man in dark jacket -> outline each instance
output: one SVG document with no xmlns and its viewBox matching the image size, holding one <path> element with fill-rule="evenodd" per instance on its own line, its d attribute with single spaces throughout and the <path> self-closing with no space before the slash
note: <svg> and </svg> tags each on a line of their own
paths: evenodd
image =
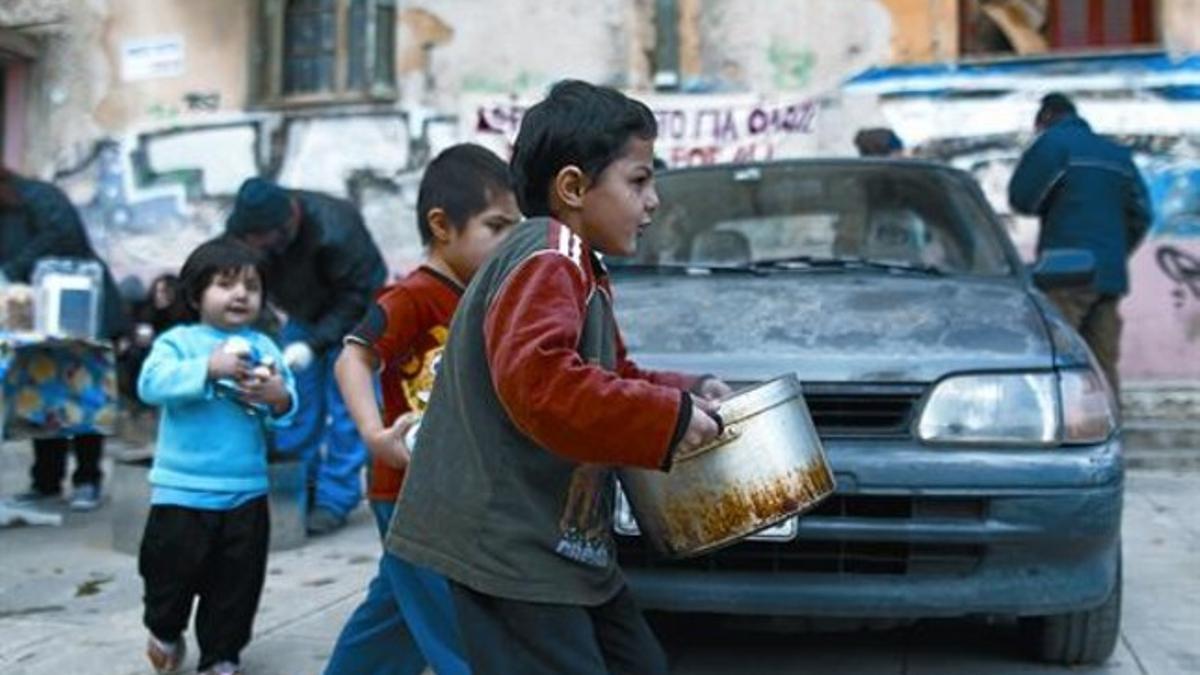
<svg viewBox="0 0 1200 675">
<path fill-rule="evenodd" d="M 1037 252 L 1060 248 L 1083 249 L 1093 252 L 1098 267 L 1092 288 L 1050 291 L 1048 295 L 1089 344 L 1115 392 L 1120 389 L 1117 369 L 1122 321 L 1118 312 L 1119 299 L 1129 290 L 1127 259 L 1144 237 L 1152 220 L 1148 192 L 1128 149 L 1109 141 L 1094 133 L 1086 121 L 1077 115 L 1074 104 L 1063 94 L 1050 94 L 1044 97 L 1034 123 L 1040 135 L 1022 157 L 1009 184 L 1009 200 L 1015 211 L 1041 217 Z"/>
<path fill-rule="evenodd" d="M 349 202 L 313 192 L 287 190 L 261 178 L 248 179 L 241 187 L 225 230 L 266 255 L 270 300 L 289 316 L 283 331 L 284 357 L 295 370 L 301 405 L 292 426 L 277 433 L 276 444 L 280 453 L 296 453 L 308 463 L 309 482 L 315 487 L 307 523 L 310 533 L 319 534 L 339 529 L 362 497 L 361 470 L 368 454 L 344 405 L 333 376 L 333 365 L 340 351 L 342 339 L 359 322 L 375 292 L 386 280 L 386 266 L 356 207 Z"/>
<path fill-rule="evenodd" d="M 75 258 L 100 261 L 91 245 L 82 221 L 74 207 L 63 192 L 52 184 L 23 177 L 0 167 L 0 283 L 14 282 L 29 284 L 37 261 L 49 257 Z M 35 458 L 31 471 L 31 489 L 18 497 L 22 501 L 38 501 L 58 498 L 61 492 L 68 452 L 74 450 L 77 465 L 71 479 L 74 489 L 70 503 L 72 509 L 84 511 L 96 508 L 100 504 L 102 475 L 100 466 L 104 437 L 98 434 L 80 434 L 69 438 L 38 438 L 33 441 Z M 105 265 L 100 337 L 115 338 L 125 330 L 126 320 L 120 295 L 108 269 Z"/>
</svg>

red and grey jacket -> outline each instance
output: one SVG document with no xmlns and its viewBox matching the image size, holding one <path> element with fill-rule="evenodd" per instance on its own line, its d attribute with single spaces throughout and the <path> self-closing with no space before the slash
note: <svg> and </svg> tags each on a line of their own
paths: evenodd
<svg viewBox="0 0 1200 675">
<path fill-rule="evenodd" d="M 392 553 L 435 570 L 482 593 L 528 601 L 591 605 L 607 602 L 623 583 L 616 567 L 611 534 L 615 465 L 664 469 L 692 414 L 690 400 L 682 391 L 694 385 L 697 378 L 676 374 L 642 371 L 628 360 L 613 314 L 611 289 L 602 262 L 576 234 L 555 220 L 535 219 L 524 222 L 475 276 L 459 304 L 387 544 Z"/>
</svg>

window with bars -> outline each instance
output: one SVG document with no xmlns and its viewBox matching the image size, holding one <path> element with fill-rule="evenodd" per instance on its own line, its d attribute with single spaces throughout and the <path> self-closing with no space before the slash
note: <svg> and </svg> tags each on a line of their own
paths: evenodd
<svg viewBox="0 0 1200 675">
<path fill-rule="evenodd" d="M 1156 21 L 1158 0 L 959 0 L 960 51 L 964 55 L 1001 54 L 1005 53 L 1032 54 L 1059 51 L 1078 51 L 1135 48 L 1153 46 L 1159 43 Z"/>
<path fill-rule="evenodd" d="M 1101 47 L 1126 47 L 1156 43 L 1153 26 L 1154 8 L 1152 0 L 1055 0 L 1050 3 L 1046 29 L 1051 49 L 1078 50 Z"/>
<path fill-rule="evenodd" d="M 396 28 L 397 14 L 395 0 L 261 0 L 263 50 L 257 84 L 258 102 L 265 105 L 350 102 L 394 99 L 396 95 Z"/>
</svg>

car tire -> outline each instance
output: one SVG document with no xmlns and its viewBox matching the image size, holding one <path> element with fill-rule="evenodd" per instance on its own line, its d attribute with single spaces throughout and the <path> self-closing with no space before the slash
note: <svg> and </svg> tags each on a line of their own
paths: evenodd
<svg viewBox="0 0 1200 675">
<path fill-rule="evenodd" d="M 1045 662 L 1064 665 L 1099 664 L 1107 660 L 1114 650 L 1119 637 L 1121 613 L 1122 580 L 1121 565 L 1118 558 L 1116 582 L 1110 594 L 1100 606 L 1089 610 L 1046 616 L 1022 618 L 1021 628 L 1034 657 Z"/>
</svg>

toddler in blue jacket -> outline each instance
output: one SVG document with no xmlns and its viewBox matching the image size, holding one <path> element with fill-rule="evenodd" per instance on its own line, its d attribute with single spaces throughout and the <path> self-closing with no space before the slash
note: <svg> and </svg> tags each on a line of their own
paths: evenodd
<svg viewBox="0 0 1200 675">
<path fill-rule="evenodd" d="M 267 428 L 287 424 L 295 411 L 297 399 L 293 377 L 271 339 L 251 328 L 259 317 L 265 292 L 261 261 L 253 250 L 226 238 L 201 244 L 187 259 L 180 274 L 180 301 L 186 303 L 192 322 L 169 330 L 155 340 L 138 379 L 138 393 L 146 403 L 162 408 L 151 478 L 151 507 L 139 554 L 139 571 L 144 581 L 144 623 L 150 633 L 146 655 L 159 673 L 178 671 L 184 659 L 186 629 L 194 600 L 199 597 L 195 620 L 200 672 L 221 675 L 240 673 L 239 654 L 248 643 L 265 578 L 269 533 L 267 453 Z"/>
</svg>

